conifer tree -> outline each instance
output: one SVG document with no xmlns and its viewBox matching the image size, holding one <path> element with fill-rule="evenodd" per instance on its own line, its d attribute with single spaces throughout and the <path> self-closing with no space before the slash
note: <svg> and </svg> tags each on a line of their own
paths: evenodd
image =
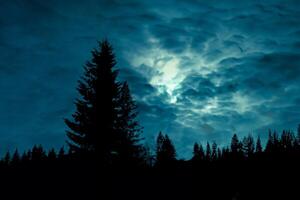
<svg viewBox="0 0 300 200">
<path fill-rule="evenodd" d="M 224 159 L 223 158 L 222 151 L 219 147 L 217 150 L 217 156 L 218 160 Z"/>
<path fill-rule="evenodd" d="M 174 146 L 168 135 L 165 135 L 165 136 L 160 132 L 157 138 L 156 157 L 156 165 L 160 167 L 167 167 L 172 165 L 176 159 L 176 151 Z"/>
<path fill-rule="evenodd" d="M 136 105 L 131 96 L 127 82 L 121 84 L 117 79 L 118 72 L 115 68 L 116 62 L 112 47 L 105 39 L 104 41 L 99 43 L 99 48 L 92 50 L 92 60 L 87 62 L 84 69 L 85 71 L 84 75 L 79 82 L 78 91 L 81 97 L 77 99 L 75 104 L 77 109 L 73 116 L 72 120 L 66 119 L 65 122 L 69 128 L 67 135 L 69 139 L 68 143 L 71 151 L 71 155 L 76 155 L 82 158 L 89 158 L 105 166 L 115 163 L 119 166 L 125 164 L 131 163 L 141 159 L 143 148 L 139 143 L 140 139 L 141 128 L 138 123 L 136 118 L 137 116 Z"/>
<path fill-rule="evenodd" d="M 55 161 L 57 157 L 56 153 L 53 147 L 48 153 L 47 157 L 49 161 Z"/>
<path fill-rule="evenodd" d="M 231 140 L 230 148 L 231 152 L 231 155 L 234 160 L 239 160 L 243 155 L 242 148 L 242 144 L 239 140 L 237 135 L 235 134 L 234 134 Z"/>
<path fill-rule="evenodd" d="M 200 145 L 197 143 L 195 143 L 194 146 L 193 151 L 193 155 L 192 160 L 195 161 L 199 161 L 204 160 L 205 154 L 203 148 L 201 144 Z"/>
<path fill-rule="evenodd" d="M 273 151 L 274 147 L 274 140 L 273 135 L 271 131 L 272 130 L 269 130 L 267 143 L 266 144 L 265 152 L 267 153 L 271 153 Z"/>
<path fill-rule="evenodd" d="M 240 143 L 237 135 L 235 134 L 234 134 L 231 141 L 231 151 L 232 153 L 237 154 L 239 152 L 240 148 Z"/>
<path fill-rule="evenodd" d="M 209 161 L 211 160 L 211 148 L 209 142 L 207 142 L 206 149 L 206 153 L 205 157 L 206 155 L 206 160 Z"/>
<path fill-rule="evenodd" d="M 298 124 L 297 133 L 296 140 L 298 144 L 299 147 L 300 145 L 300 124 Z"/>
<path fill-rule="evenodd" d="M 33 149 L 32 147 L 31 156 L 31 160 L 34 161 L 42 161 L 46 159 L 46 153 L 41 145 L 34 145 Z"/>
<path fill-rule="evenodd" d="M 293 145 L 295 153 L 299 155 L 300 153 L 300 123 L 298 126 L 296 135 L 294 139 Z"/>
<path fill-rule="evenodd" d="M 291 152 L 293 148 L 295 138 L 294 134 L 290 131 L 283 131 L 283 133 L 282 133 L 280 141 L 281 149 L 282 152 Z"/>
<path fill-rule="evenodd" d="M 273 142 L 274 146 L 273 147 L 273 151 L 274 153 L 278 153 L 279 150 L 280 152 L 280 146 L 281 146 L 279 137 L 276 131 L 274 131 L 273 134 L 272 139 L 273 137 Z"/>
<path fill-rule="evenodd" d="M 261 154 L 263 150 L 262 148 L 261 141 L 260 137 L 258 136 L 256 143 L 256 146 L 255 151 L 257 154 Z"/>
<path fill-rule="evenodd" d="M 141 139 L 140 136 L 141 130 L 142 130 L 136 118 L 138 114 L 136 104 L 132 98 L 127 82 L 123 82 L 120 92 L 119 104 L 120 108 L 119 109 L 118 122 L 117 127 L 118 125 L 118 136 L 117 140 L 119 141 L 116 145 L 116 149 L 118 153 L 118 160 L 124 164 L 134 164 L 143 160 L 143 153 L 144 149 L 139 143 Z"/>
<path fill-rule="evenodd" d="M 74 120 L 65 119 L 65 122 L 70 130 L 67 131 L 67 135 L 69 139 L 68 143 L 70 147 L 71 151 L 83 155 L 87 158 L 88 155 L 97 160 L 102 161 L 106 164 L 110 162 L 112 155 L 116 154 L 115 143 L 117 138 L 116 127 L 118 112 L 118 98 L 120 94 L 120 83 L 116 80 L 118 72 L 115 68 L 116 62 L 111 45 L 106 40 L 99 43 L 99 48 L 92 50 L 92 59 L 86 63 L 84 75 L 79 82 L 79 85 L 77 89 L 81 97 L 76 100 L 76 111 L 72 116 Z"/>
<path fill-rule="evenodd" d="M 65 151 L 64 147 L 61 147 L 58 153 L 58 157 L 57 155 L 58 160 L 64 160 L 66 155 L 65 152 Z"/>
<path fill-rule="evenodd" d="M 27 150 L 29 151 L 24 151 L 21 157 L 21 159 L 22 163 L 26 163 L 31 160 L 31 150 Z"/>
<path fill-rule="evenodd" d="M 217 156 L 217 145 L 215 141 L 212 143 L 212 152 L 211 157 L 212 161 L 216 161 L 218 157 Z"/>
<path fill-rule="evenodd" d="M 12 157 L 11 163 L 14 165 L 15 165 L 19 164 L 20 160 L 20 155 L 18 151 L 18 149 L 16 149 Z"/>
<path fill-rule="evenodd" d="M 162 161 L 163 159 L 162 154 L 163 150 L 164 136 L 161 131 L 160 131 L 157 137 L 156 142 L 156 163 L 159 163 L 161 159 Z"/>
<path fill-rule="evenodd" d="M 9 151 L 8 150 L 4 157 L 4 164 L 9 165 L 11 162 L 11 156 Z"/>
<path fill-rule="evenodd" d="M 243 151 L 246 157 L 248 157 L 248 158 L 252 156 L 253 155 L 255 150 L 254 141 L 253 137 L 251 135 L 247 135 L 249 136 L 243 138 Z"/>
</svg>

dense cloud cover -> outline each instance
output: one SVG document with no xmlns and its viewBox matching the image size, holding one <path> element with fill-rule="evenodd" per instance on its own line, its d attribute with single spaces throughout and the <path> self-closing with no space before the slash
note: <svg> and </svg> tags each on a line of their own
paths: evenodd
<svg viewBox="0 0 300 200">
<path fill-rule="evenodd" d="M 232 134 L 236 132 L 242 136 L 250 132 L 254 135 L 266 136 L 268 128 L 274 129 L 295 128 L 300 120 L 300 3 L 296 1 L 270 1 L 198 0 L 166 0 L 162 1 L 150 0 L 89 0 L 85 1 L 35 0 L 11 0 L 0 2 L 0 77 L 1 100 L 0 105 L 0 145 L 2 150 L 12 149 L 18 146 L 24 148 L 36 143 L 43 143 L 46 147 L 63 145 L 65 139 L 63 118 L 69 116 L 74 110 L 73 102 L 77 94 L 75 90 L 77 80 L 82 72 L 82 66 L 90 57 L 90 51 L 99 39 L 107 37 L 115 47 L 121 79 L 128 81 L 139 106 L 141 123 L 144 127 L 144 134 L 147 142 L 152 144 L 159 129 L 171 136 L 181 154 L 190 149 L 194 141 L 215 140 L 220 143 L 228 142 Z"/>
</svg>

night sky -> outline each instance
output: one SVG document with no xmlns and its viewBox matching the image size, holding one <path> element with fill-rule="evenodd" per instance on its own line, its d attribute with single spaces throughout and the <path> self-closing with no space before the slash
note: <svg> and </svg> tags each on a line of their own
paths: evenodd
<svg viewBox="0 0 300 200">
<path fill-rule="evenodd" d="M 97 46 L 97 41 L 107 37 L 114 47 L 118 62 L 120 80 L 127 80 L 139 106 L 140 122 L 144 129 L 143 135 L 151 147 L 159 130 L 169 135 L 175 144 L 180 156 L 189 155 L 194 142 L 215 141 L 220 144 L 228 143 L 233 133 L 238 133 L 240 137 L 251 133 L 266 138 L 268 128 L 281 130 L 286 127 L 295 131 L 300 119 L 300 1 L 283 1 L 187 0 L 84 0 L 1 0 L 0 5 L 0 133 L 0 151 L 13 150 L 17 147 L 22 150 L 30 147 L 34 144 L 43 144 L 46 148 L 62 146 L 66 141 L 64 118 L 69 117 L 75 109 L 73 102 L 77 96 L 77 81 L 82 74 L 84 63 L 91 58 L 90 51 Z"/>
</svg>

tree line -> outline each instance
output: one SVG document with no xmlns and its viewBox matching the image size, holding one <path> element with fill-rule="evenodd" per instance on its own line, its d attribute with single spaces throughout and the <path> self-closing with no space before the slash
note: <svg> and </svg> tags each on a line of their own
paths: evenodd
<svg viewBox="0 0 300 200">
<path fill-rule="evenodd" d="M 122 82 L 118 80 L 118 75 L 119 71 L 116 68 L 116 59 L 112 47 L 108 41 L 106 40 L 98 43 L 98 47 L 92 50 L 92 59 L 84 65 L 84 74 L 78 82 L 77 90 L 79 95 L 75 102 L 76 110 L 70 118 L 64 120 L 69 129 L 67 130 L 68 142 L 67 140 L 68 149 L 66 153 L 64 147 L 57 152 L 53 149 L 45 151 L 41 145 L 36 146 L 20 155 L 17 149 L 12 155 L 8 151 L 0 163 L 3 165 L 17 165 L 21 163 L 36 162 L 46 162 L 60 160 L 74 160 L 88 162 L 92 162 L 100 167 L 110 167 L 114 166 L 129 167 L 153 167 L 162 168 L 175 166 L 183 160 L 177 160 L 176 149 L 169 136 L 160 132 L 157 137 L 156 144 L 156 148 L 154 153 L 143 144 L 142 129 L 137 119 L 138 114 L 136 102 L 133 99 L 127 82 Z M 240 140 L 236 134 L 233 135 L 229 146 L 219 147 L 216 142 L 208 143 L 204 145 L 200 143 L 194 143 L 193 156 L 187 163 L 197 164 L 205 162 L 230 161 L 255 160 L 264 159 L 294 158 L 300 155 L 300 125 L 296 136 L 292 131 L 284 130 L 281 135 L 274 131 L 269 130 L 269 136 L 264 148 L 259 136 L 256 140 L 253 136 L 249 135 Z"/>
</svg>

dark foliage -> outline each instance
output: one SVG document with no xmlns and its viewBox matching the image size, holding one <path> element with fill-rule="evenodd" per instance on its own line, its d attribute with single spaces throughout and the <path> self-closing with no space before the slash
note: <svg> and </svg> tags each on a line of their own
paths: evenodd
<svg viewBox="0 0 300 200">
<path fill-rule="evenodd" d="M 107 41 L 99 42 L 99 48 L 92 51 L 92 60 L 86 63 L 84 76 L 82 78 L 79 82 L 78 91 L 82 98 L 76 100 L 76 105 L 77 111 L 72 115 L 73 120 L 66 119 L 65 121 L 70 130 L 66 132 L 69 138 L 68 143 L 72 152 L 85 158 L 94 158 L 105 164 L 110 163 L 113 157 L 115 151 L 117 134 L 116 131 L 117 128 L 116 121 L 118 114 L 118 99 L 120 95 L 120 83 L 116 80 L 118 72 L 114 68 L 116 63 L 112 48 Z"/>
<path fill-rule="evenodd" d="M 158 135 L 157 139 L 156 154 L 156 167 L 163 168 L 173 167 L 171 166 L 175 164 L 174 163 L 176 159 L 176 153 L 175 148 L 172 142 L 169 138 L 168 135 L 163 135 L 161 131 Z"/>
<path fill-rule="evenodd" d="M 123 84 L 117 81 L 118 72 L 115 68 L 116 62 L 112 47 L 105 39 L 104 41 L 99 43 L 99 48 L 92 51 L 92 60 L 85 65 L 85 74 L 79 82 L 78 91 L 82 97 L 75 102 L 77 110 L 73 115 L 73 121 L 66 119 L 65 121 L 70 130 L 66 132 L 69 138 L 68 143 L 72 154 L 81 160 L 86 159 L 95 161 L 103 167 L 109 166 L 113 164 L 114 166 L 140 164 L 141 160 L 140 155 L 143 148 L 138 144 L 140 140 L 139 136 L 141 129 L 136 119 L 137 116 L 136 105 L 131 96 L 127 82 Z"/>
</svg>

